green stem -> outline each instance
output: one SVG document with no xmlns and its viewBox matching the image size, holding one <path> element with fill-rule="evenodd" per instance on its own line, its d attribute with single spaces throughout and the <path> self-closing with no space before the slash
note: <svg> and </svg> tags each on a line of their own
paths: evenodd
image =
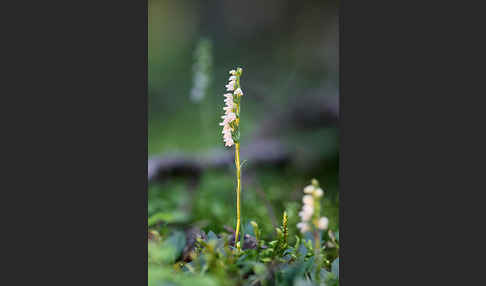
<svg viewBox="0 0 486 286">
<path fill-rule="evenodd" d="M 235 245 L 239 251 L 241 246 L 238 244 L 240 228 L 241 216 L 240 204 L 241 184 L 241 175 L 240 152 L 240 143 L 238 139 L 238 142 L 235 142 L 235 162 L 237 173 L 237 191 L 236 189 L 237 197 L 237 223 L 235 235 Z M 237 95 L 238 99 L 236 106 L 236 112 L 237 116 L 236 121 L 236 126 L 239 127 L 240 104 L 241 96 Z M 240 88 L 240 79 L 237 75 L 236 83 L 238 88 Z"/>
<path fill-rule="evenodd" d="M 235 237 L 235 247 L 236 245 L 239 250 L 238 239 L 239 239 L 240 221 L 241 216 L 240 211 L 240 203 L 241 183 L 241 179 L 240 160 L 239 156 L 240 144 L 236 142 L 235 147 L 235 163 L 237 171 L 237 191 L 236 189 L 237 195 L 237 223 Z"/>
<path fill-rule="evenodd" d="M 315 259 L 316 269 L 315 278 L 319 285 L 320 279 L 321 260 L 320 253 L 320 233 L 318 229 L 314 230 L 315 250 L 315 255 L 314 253 Z"/>
</svg>

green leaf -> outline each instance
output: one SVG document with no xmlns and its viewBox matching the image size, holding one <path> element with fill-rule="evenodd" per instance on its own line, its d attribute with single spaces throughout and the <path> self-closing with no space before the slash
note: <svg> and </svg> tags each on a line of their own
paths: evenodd
<svg viewBox="0 0 486 286">
<path fill-rule="evenodd" d="M 169 238 L 160 243 L 153 242 L 149 242 L 148 247 L 148 251 L 149 263 L 162 264 L 171 264 L 175 262 L 177 258 L 181 255 L 182 251 L 185 246 L 186 241 L 184 233 L 177 231 L 172 234 Z"/>
<path fill-rule="evenodd" d="M 209 231 L 208 236 L 208 241 L 213 240 L 218 240 L 218 238 L 216 234 L 212 231 Z"/>
<path fill-rule="evenodd" d="M 184 233 L 180 231 L 176 231 L 165 241 L 164 242 L 164 246 L 169 246 L 173 248 L 173 252 L 172 261 L 175 261 L 179 257 L 183 250 L 185 246 L 186 242 L 186 238 Z"/>
<path fill-rule="evenodd" d="M 331 265 L 331 270 L 333 274 L 337 277 L 339 277 L 339 257 L 333 261 Z"/>
<path fill-rule="evenodd" d="M 171 211 L 173 212 L 159 212 L 153 215 L 148 218 L 148 226 L 151 227 L 161 222 L 170 223 L 183 222 L 187 220 L 187 215 L 181 212 L 175 211 Z"/>
</svg>

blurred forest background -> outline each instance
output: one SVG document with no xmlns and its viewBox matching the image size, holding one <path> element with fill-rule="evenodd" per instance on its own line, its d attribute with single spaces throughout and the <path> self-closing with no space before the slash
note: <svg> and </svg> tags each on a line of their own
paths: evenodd
<svg viewBox="0 0 486 286">
<path fill-rule="evenodd" d="M 234 228 L 236 222 L 234 148 L 225 149 L 219 124 L 229 69 L 243 67 L 241 83 L 244 94 L 241 109 L 241 160 L 246 160 L 242 172 L 242 226 L 254 219 L 262 228 L 264 236 L 274 231 L 274 226 L 279 225 L 284 209 L 289 213 L 290 238 L 297 234 L 298 210 L 301 206 L 302 190 L 313 178 L 318 179 L 325 193 L 323 214 L 329 217 L 331 229 L 337 230 L 339 201 L 338 168 L 339 139 L 338 120 L 339 113 L 338 64 L 338 1 L 247 0 L 243 1 L 217 0 L 213 1 L 149 0 L 149 57 L 148 61 L 149 127 L 149 227 L 162 223 L 181 229 L 195 226 L 205 230 L 224 231 L 225 227 Z M 205 63 L 203 75 L 208 85 L 207 89 L 197 90 L 201 75 L 197 75 L 197 61 Z"/>
</svg>

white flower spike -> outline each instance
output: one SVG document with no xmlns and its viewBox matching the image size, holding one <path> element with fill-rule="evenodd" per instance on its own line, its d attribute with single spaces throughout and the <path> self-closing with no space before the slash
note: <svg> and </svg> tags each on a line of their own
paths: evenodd
<svg viewBox="0 0 486 286">
<path fill-rule="evenodd" d="M 316 236 L 319 231 L 328 229 L 329 221 L 327 217 L 320 217 L 321 207 L 321 198 L 324 194 L 324 191 L 320 188 L 317 180 L 313 179 L 311 185 L 306 186 L 303 190 L 305 194 L 302 199 L 303 204 L 302 209 L 298 214 L 301 218 L 301 222 L 296 225 L 300 230 L 302 234 L 308 231 L 312 231 Z"/>
<path fill-rule="evenodd" d="M 226 147 L 231 147 L 236 143 L 233 136 L 237 132 L 238 126 L 236 113 L 239 108 L 237 102 L 239 102 L 239 98 L 244 94 L 239 86 L 239 78 L 241 75 L 242 71 L 241 67 L 236 70 L 229 71 L 230 76 L 228 84 L 225 86 L 227 91 L 233 91 L 233 93 L 224 93 L 224 98 L 225 106 L 223 107 L 224 113 L 222 117 L 223 121 L 218 125 L 223 126 L 223 139 Z"/>
</svg>

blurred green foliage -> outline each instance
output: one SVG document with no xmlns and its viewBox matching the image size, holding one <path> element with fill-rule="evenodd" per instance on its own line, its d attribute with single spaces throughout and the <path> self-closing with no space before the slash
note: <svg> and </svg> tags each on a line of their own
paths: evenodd
<svg viewBox="0 0 486 286">
<path fill-rule="evenodd" d="M 261 238 L 258 224 L 254 222 L 246 227 L 246 232 L 250 235 L 257 238 L 252 247 L 237 251 L 231 244 L 232 237 L 224 233 L 217 235 L 211 231 L 206 234 L 199 234 L 191 251 L 189 262 L 177 259 L 182 255 L 186 241 L 185 234 L 178 231 L 170 232 L 149 241 L 149 285 L 186 285 L 190 283 L 197 283 L 194 285 L 256 285 L 338 285 L 339 269 L 338 251 L 339 247 L 339 236 L 337 232 L 321 232 L 322 243 L 316 244 L 312 235 L 307 235 L 302 239 L 296 237 L 295 242 L 291 245 L 286 234 L 286 220 L 284 219 L 273 238 L 266 240 Z"/>
<path fill-rule="evenodd" d="M 225 226 L 234 227 L 236 222 L 234 174 L 230 173 L 209 172 L 204 174 L 196 194 L 192 195 L 187 189 L 187 183 L 183 180 L 172 180 L 163 184 L 155 184 L 150 187 L 148 204 L 149 226 L 154 226 L 156 221 L 160 221 L 175 225 L 196 223 L 205 229 L 217 232 L 223 231 Z M 299 219 L 297 214 L 300 207 L 303 185 L 298 177 L 286 175 L 276 171 L 266 170 L 260 176 L 263 188 L 260 192 L 256 190 L 256 186 L 243 186 L 242 203 L 242 224 L 245 225 L 251 221 L 264 222 L 261 226 L 264 234 L 269 235 L 273 232 L 274 226 L 271 217 L 278 217 L 285 209 L 289 213 L 290 237 L 297 233 L 296 225 Z M 330 229 L 338 230 L 338 217 L 339 209 L 337 196 L 330 193 L 324 196 L 322 214 L 330 219 Z M 184 213 L 184 207 L 189 203 L 193 204 L 191 213 Z"/>
</svg>

